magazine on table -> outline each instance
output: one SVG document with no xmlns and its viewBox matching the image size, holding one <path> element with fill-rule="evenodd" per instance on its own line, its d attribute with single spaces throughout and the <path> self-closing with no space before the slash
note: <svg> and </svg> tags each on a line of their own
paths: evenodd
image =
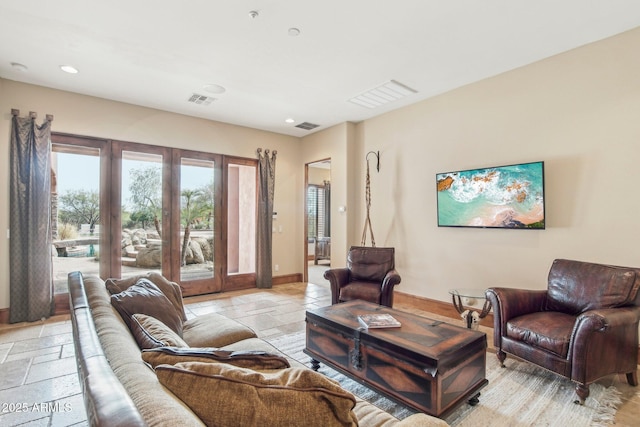
<svg viewBox="0 0 640 427">
<path fill-rule="evenodd" d="M 389 314 L 366 314 L 362 315 L 358 315 L 358 319 L 362 326 L 366 328 L 394 328 L 401 327 L 401 323 L 399 321 Z"/>
</svg>

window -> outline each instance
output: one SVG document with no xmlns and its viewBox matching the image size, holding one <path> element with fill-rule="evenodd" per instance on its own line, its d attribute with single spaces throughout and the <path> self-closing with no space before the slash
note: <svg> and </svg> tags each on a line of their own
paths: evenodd
<svg viewBox="0 0 640 427">
<path fill-rule="evenodd" d="M 327 181 L 324 186 L 310 184 L 307 188 L 307 198 L 308 238 L 313 238 L 330 237 L 329 210 L 328 183 Z"/>
<path fill-rule="evenodd" d="M 238 274 L 255 273 L 256 257 L 257 199 L 256 176 L 258 168 L 254 165 L 249 165 L 230 163 L 227 169 L 227 193 L 228 207 L 227 230 L 227 248 L 228 274 Z"/>
</svg>

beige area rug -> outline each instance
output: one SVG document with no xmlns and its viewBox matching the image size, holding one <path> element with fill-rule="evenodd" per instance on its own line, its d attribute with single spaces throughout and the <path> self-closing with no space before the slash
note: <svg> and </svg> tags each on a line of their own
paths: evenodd
<svg viewBox="0 0 640 427">
<path fill-rule="evenodd" d="M 471 427 L 489 427 L 560 426 L 564 427 L 583 426 L 608 426 L 614 424 L 615 411 L 621 403 L 621 393 L 614 387 L 607 388 L 598 384 L 591 384 L 590 395 L 583 406 L 572 403 L 576 398 L 573 383 L 531 364 L 508 358 L 504 369 L 500 367 L 496 357 L 487 353 L 487 377 L 489 384 L 481 390 L 480 402 L 474 407 L 464 402 L 444 419 L 452 426 Z M 364 386 L 321 364 L 319 372 L 338 381 L 347 390 L 401 419 L 411 415 L 414 411 L 390 400 Z M 305 345 L 305 333 L 301 332 L 269 340 L 275 347 L 294 359 L 310 367 L 310 358 L 302 351 Z"/>
</svg>

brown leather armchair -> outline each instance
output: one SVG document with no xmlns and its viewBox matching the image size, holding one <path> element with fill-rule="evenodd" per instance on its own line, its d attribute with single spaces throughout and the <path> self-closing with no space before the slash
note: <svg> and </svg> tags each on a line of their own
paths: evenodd
<svg viewBox="0 0 640 427">
<path fill-rule="evenodd" d="M 324 278 L 330 281 L 332 296 L 332 304 L 356 299 L 360 299 L 381 305 L 392 307 L 393 303 L 393 287 L 401 282 L 401 278 L 395 269 L 395 248 L 362 247 L 355 246 L 350 248 L 347 258 L 347 267 L 327 270 L 324 274 Z"/>
<path fill-rule="evenodd" d="M 525 290 L 505 288 L 490 288 L 485 292 L 494 309 L 494 344 L 502 367 L 507 353 L 535 364 L 565 377 L 576 383 L 577 403 L 583 404 L 589 393 L 589 385 L 600 378 L 612 374 L 625 374 L 629 385 L 637 386 L 638 344 L 638 328 L 640 317 L 640 269 L 558 259 L 553 262 L 549 273 L 547 290 Z"/>
</svg>

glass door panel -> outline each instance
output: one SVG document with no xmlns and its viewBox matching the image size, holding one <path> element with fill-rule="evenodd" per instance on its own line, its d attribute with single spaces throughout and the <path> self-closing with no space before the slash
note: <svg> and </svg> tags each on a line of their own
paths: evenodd
<svg viewBox="0 0 640 427">
<path fill-rule="evenodd" d="M 180 228 L 179 232 L 180 252 L 180 282 L 215 278 L 214 258 L 215 180 L 215 161 L 186 158 L 182 158 L 180 166 Z"/>
<path fill-rule="evenodd" d="M 256 259 L 256 214 L 257 210 L 256 183 L 257 168 L 253 165 L 229 164 L 227 171 L 227 202 L 227 275 L 255 273 Z"/>
<path fill-rule="evenodd" d="M 100 225 L 101 214 L 100 209 L 100 148 L 57 144 L 53 143 L 52 148 L 52 166 L 53 174 L 51 194 L 52 198 L 52 226 L 53 242 L 57 256 L 53 258 L 54 293 L 67 293 L 67 274 L 72 271 L 80 271 L 85 275 L 99 275 L 100 271 L 99 257 Z"/>
<path fill-rule="evenodd" d="M 120 216 L 122 229 L 120 251 L 121 277 L 130 277 L 152 271 L 162 273 L 163 259 L 162 223 L 163 201 L 163 155 L 130 151 L 122 151 L 120 196 L 121 200 Z"/>
</svg>

